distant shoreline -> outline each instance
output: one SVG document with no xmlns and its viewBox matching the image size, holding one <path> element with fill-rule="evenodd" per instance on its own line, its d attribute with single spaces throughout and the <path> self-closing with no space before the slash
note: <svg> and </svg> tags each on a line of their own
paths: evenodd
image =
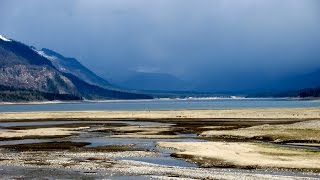
<svg viewBox="0 0 320 180">
<path fill-rule="evenodd" d="M 0 105 L 31 105 L 35 104 L 33 105 L 42 104 L 55 104 L 70 103 L 80 103 L 84 101 L 31 101 L 29 102 L 0 102 Z"/>
<path fill-rule="evenodd" d="M 297 100 L 316 101 L 320 100 L 320 98 L 310 98 L 290 97 L 280 97 L 282 98 L 274 97 L 235 97 L 237 98 L 231 97 L 189 97 L 187 98 L 160 98 L 150 99 L 122 100 L 90 100 L 70 101 L 63 101 L 59 100 L 55 101 L 40 101 L 20 102 L 0 102 L 0 105 L 24 105 L 51 104 L 58 104 L 83 103 L 87 102 L 92 103 L 115 102 L 141 102 L 160 101 L 176 101 L 195 100 L 193 101 L 202 100 L 260 100 L 258 99 L 265 100 L 271 99 L 280 100 Z"/>
<path fill-rule="evenodd" d="M 219 109 L 185 110 L 116 110 L 94 111 L 55 111 L 33 112 L 0 112 L 0 121 L 31 120 L 42 120 L 46 119 L 49 120 L 68 119 L 72 120 L 73 119 L 77 120 L 82 119 L 91 119 L 100 120 L 111 119 L 115 120 L 124 119 L 137 119 L 141 120 L 154 119 L 164 119 L 162 120 L 175 119 L 187 120 L 190 119 L 232 119 L 255 119 L 259 120 L 264 119 L 282 119 L 286 120 L 295 119 L 318 119 L 320 116 L 320 108 L 248 108 L 241 109 Z"/>
</svg>

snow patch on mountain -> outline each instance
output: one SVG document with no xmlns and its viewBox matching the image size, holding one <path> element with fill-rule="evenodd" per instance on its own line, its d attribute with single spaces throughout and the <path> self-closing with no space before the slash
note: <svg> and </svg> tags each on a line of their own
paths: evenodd
<svg viewBox="0 0 320 180">
<path fill-rule="evenodd" d="M 58 58 L 54 56 L 50 56 L 48 55 L 44 52 L 40 50 L 32 49 L 40 55 L 40 56 L 44 57 L 49 60 L 53 61 L 57 59 Z"/>
<path fill-rule="evenodd" d="M 2 35 L 0 35 L 0 38 L 1 40 L 10 42 L 12 40 L 8 39 Z"/>
<path fill-rule="evenodd" d="M 55 67 L 59 70 L 63 72 L 67 72 L 67 69 L 63 67 L 60 66 L 58 60 L 59 62 L 59 58 L 58 57 L 49 55 L 44 52 L 45 51 L 35 49 L 34 47 L 33 50 L 41 56 L 51 61 Z"/>
</svg>

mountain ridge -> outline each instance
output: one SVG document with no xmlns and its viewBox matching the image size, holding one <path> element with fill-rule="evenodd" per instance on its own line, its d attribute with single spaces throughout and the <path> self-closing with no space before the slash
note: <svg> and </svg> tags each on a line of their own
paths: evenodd
<svg viewBox="0 0 320 180">
<path fill-rule="evenodd" d="M 1 35 L 0 42 L 0 85 L 17 89 L 22 89 L 30 91 L 37 91 L 45 93 L 58 94 L 68 94 L 90 99 L 149 99 L 153 97 L 147 95 L 107 89 L 87 82 L 78 77 L 76 73 L 63 72 L 59 71 L 49 59 L 39 54 L 35 49 L 35 48 L 13 40 L 5 38 Z M 85 67 L 80 64 L 80 67 Z M 91 72 L 88 68 L 88 72 Z"/>
<path fill-rule="evenodd" d="M 145 91 L 151 91 L 155 90 L 162 91 L 181 91 L 186 89 L 191 86 L 186 82 L 180 79 L 173 75 L 165 73 L 159 73 L 139 72 L 132 72 L 125 80 L 119 81 L 115 83 L 121 87 L 122 87 L 130 89 L 133 89 Z"/>
<path fill-rule="evenodd" d="M 66 57 L 52 50 L 45 48 L 40 49 L 42 50 L 36 50 L 37 53 L 45 57 L 50 60 L 53 65 L 60 71 L 66 73 L 72 74 L 76 76 L 90 84 L 99 86 L 105 88 L 113 88 L 111 84 L 106 80 L 100 77 L 86 67 L 80 63 L 77 59 L 73 58 Z"/>
</svg>

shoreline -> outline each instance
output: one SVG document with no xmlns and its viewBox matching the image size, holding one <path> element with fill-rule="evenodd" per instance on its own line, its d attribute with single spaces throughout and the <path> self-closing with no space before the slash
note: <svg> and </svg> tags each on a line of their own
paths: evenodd
<svg viewBox="0 0 320 180">
<path fill-rule="evenodd" d="M 64 119 L 84 119 L 88 118 L 95 119 L 141 119 L 181 119 L 183 120 L 192 119 L 258 119 L 318 119 L 320 116 L 320 108 L 249 108 L 245 109 L 218 109 L 196 110 L 140 110 L 126 111 L 120 110 L 98 111 L 50 111 L 36 112 L 38 111 L 30 112 L 0 112 L 0 121 L 9 120 L 25 120 Z"/>
<path fill-rule="evenodd" d="M 101 103 L 108 102 L 106 103 L 117 102 L 139 102 L 160 101 L 183 101 L 190 100 L 194 101 L 209 100 L 273 100 L 271 99 L 278 100 L 292 100 L 313 101 L 320 101 L 320 98 L 310 98 L 290 97 L 236 97 L 238 98 L 230 97 L 187 97 L 185 98 L 160 98 L 148 99 L 122 100 L 87 100 L 67 101 L 56 100 L 54 101 L 34 101 L 26 102 L 28 101 L 22 102 L 0 102 L 0 106 L 3 105 L 24 105 L 45 104 L 62 104 L 83 103 Z"/>
<path fill-rule="evenodd" d="M 0 102 L 0 106 L 3 105 L 31 105 L 46 104 L 58 104 L 71 103 L 69 104 L 74 103 L 80 103 L 84 101 L 33 101 L 31 102 Z"/>
</svg>

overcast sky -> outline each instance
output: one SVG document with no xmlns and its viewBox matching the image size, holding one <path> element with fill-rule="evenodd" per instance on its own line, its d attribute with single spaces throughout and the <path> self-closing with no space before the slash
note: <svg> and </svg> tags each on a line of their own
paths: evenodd
<svg viewBox="0 0 320 180">
<path fill-rule="evenodd" d="M 106 74 L 116 76 L 121 73 L 133 71 L 171 73 L 183 79 L 201 81 L 205 83 L 219 79 L 231 79 L 236 76 L 249 74 L 253 77 L 257 74 L 267 77 L 285 75 L 289 73 L 300 71 L 307 71 L 320 66 L 320 0 L 194 0 L 0 0 L 0 33 L 9 37 L 40 48 L 44 47 L 55 50 L 64 55 L 74 57 L 99 74 Z"/>
</svg>

